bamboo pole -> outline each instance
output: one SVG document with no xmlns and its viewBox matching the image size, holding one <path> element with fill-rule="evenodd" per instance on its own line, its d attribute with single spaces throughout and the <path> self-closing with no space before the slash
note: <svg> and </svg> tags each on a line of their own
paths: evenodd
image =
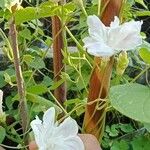
<svg viewBox="0 0 150 150">
<path fill-rule="evenodd" d="M 105 124 L 106 110 L 107 104 L 106 97 L 107 99 L 109 89 L 110 81 L 112 70 L 114 60 L 113 57 L 109 60 L 105 68 L 106 69 L 100 70 L 99 66 L 101 65 L 102 59 L 100 58 L 95 57 L 94 61 L 95 63 L 92 73 L 89 85 L 89 89 L 88 102 L 89 103 L 97 99 L 101 100 L 100 101 L 92 104 L 93 105 L 87 105 L 86 108 L 84 119 L 84 131 L 87 133 L 89 133 L 94 135 L 98 138 L 96 139 L 100 139 L 102 138 Z M 111 24 L 109 23 L 114 20 L 114 16 L 119 16 L 119 14 L 122 4 L 122 0 L 104 0 L 102 1 L 102 5 L 103 7 L 106 3 L 107 5 L 101 17 L 102 22 L 107 26 Z M 98 107 L 102 109 L 97 110 Z"/>
</svg>

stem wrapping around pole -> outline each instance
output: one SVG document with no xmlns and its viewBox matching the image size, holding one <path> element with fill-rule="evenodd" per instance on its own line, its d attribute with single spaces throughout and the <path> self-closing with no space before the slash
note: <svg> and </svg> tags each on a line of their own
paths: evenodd
<svg viewBox="0 0 150 150">
<path fill-rule="evenodd" d="M 107 98 L 110 85 L 110 80 L 113 66 L 114 58 L 112 57 L 107 63 L 106 67 L 102 70 L 100 70 L 100 67 L 102 60 L 103 59 L 95 57 L 94 61 L 95 63 L 95 65 L 92 71 L 92 73 L 89 85 L 89 89 L 88 102 L 91 102 L 99 98 L 102 99 L 103 99 Z M 100 102 L 94 103 L 91 105 L 87 105 L 86 108 L 84 119 L 83 127 L 85 132 L 88 133 L 95 135 L 97 138 L 101 140 L 104 130 L 106 113 L 107 101 L 102 101 Z M 106 3 L 105 9 L 101 17 L 102 22 L 107 26 L 111 24 L 109 23 L 114 20 L 114 16 L 119 16 L 120 8 L 121 10 L 122 0 L 104 0 L 102 1 L 102 5 L 103 7 Z M 98 107 L 103 108 L 99 110 L 98 111 Z"/>
</svg>

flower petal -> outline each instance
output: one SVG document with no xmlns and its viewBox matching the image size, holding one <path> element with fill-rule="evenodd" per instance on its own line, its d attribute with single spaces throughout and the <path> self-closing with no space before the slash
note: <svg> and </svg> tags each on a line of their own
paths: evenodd
<svg viewBox="0 0 150 150">
<path fill-rule="evenodd" d="M 43 131 L 44 131 L 43 127 L 42 122 L 38 117 L 38 116 L 35 117 L 37 118 L 30 123 L 32 124 L 30 124 L 34 133 L 35 140 L 39 148 L 43 147 L 44 143 Z"/>
<path fill-rule="evenodd" d="M 120 21 L 118 17 L 116 16 L 115 15 L 114 20 L 112 23 L 111 21 L 110 28 L 114 28 L 119 27 Z"/>
<path fill-rule="evenodd" d="M 43 124 L 46 129 L 49 128 L 50 130 L 53 126 L 54 128 L 55 120 L 55 109 L 56 108 L 52 107 L 50 108 L 44 113 L 43 118 Z"/>
<path fill-rule="evenodd" d="M 77 137 L 68 138 L 63 142 L 66 144 L 64 144 L 66 148 L 61 147 L 64 148 L 61 150 L 85 150 L 84 144 L 83 143 L 81 139 L 79 138 L 81 137 L 75 136 Z"/>
<path fill-rule="evenodd" d="M 81 137 L 75 136 L 67 138 L 63 141 L 63 145 L 60 141 L 60 145 L 59 143 L 54 146 L 53 150 L 85 150 L 84 145 L 81 139 L 79 138 Z"/>
<path fill-rule="evenodd" d="M 125 23 L 117 28 L 111 29 L 110 28 L 109 34 L 108 45 L 114 49 L 117 50 L 129 50 L 133 49 L 142 44 L 142 38 L 140 34 L 140 33 L 142 22 L 136 21 L 138 22 L 134 21 L 130 21 L 130 22 Z"/>
<path fill-rule="evenodd" d="M 87 49 L 87 51 L 88 53 L 97 57 L 109 57 L 115 54 L 115 52 L 108 46 L 102 41 L 98 40 L 100 41 L 93 39 L 95 38 L 87 37 L 83 39 L 85 49 L 86 47 Z"/>
<path fill-rule="evenodd" d="M 70 117 L 69 117 L 65 119 L 58 127 L 56 131 L 56 135 L 59 135 L 64 137 L 64 138 L 72 136 L 76 136 L 78 132 L 78 126 L 75 120 Z"/>
<path fill-rule="evenodd" d="M 88 16 L 87 21 L 87 23 L 89 28 L 88 32 L 89 30 L 89 34 L 92 38 L 93 37 L 100 39 L 103 39 L 105 42 L 106 38 L 106 35 L 107 37 L 106 32 L 106 27 L 105 26 L 100 20 L 97 16 L 93 15 L 94 16 Z"/>
</svg>

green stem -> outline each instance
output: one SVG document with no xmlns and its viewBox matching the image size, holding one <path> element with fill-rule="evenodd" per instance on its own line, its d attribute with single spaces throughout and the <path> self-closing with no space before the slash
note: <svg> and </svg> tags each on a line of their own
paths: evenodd
<svg viewBox="0 0 150 150">
<path fill-rule="evenodd" d="M 88 15 L 86 11 L 84 5 L 81 9 L 83 13 L 87 18 L 88 16 Z"/>
<path fill-rule="evenodd" d="M 85 82 L 81 73 L 78 69 L 73 66 L 73 67 L 77 72 L 79 75 L 82 82 L 87 93 L 88 93 L 88 90 L 86 86 Z"/>
<path fill-rule="evenodd" d="M 72 39 L 74 41 L 78 48 L 81 53 L 85 54 L 85 55 L 88 59 L 89 60 L 91 61 L 89 62 L 93 62 L 93 60 L 86 52 L 83 47 L 74 36 L 68 28 L 69 27 L 65 26 L 67 32 Z"/>
<path fill-rule="evenodd" d="M 150 70 L 150 66 L 148 66 L 138 74 L 130 83 L 134 83 L 139 77 L 140 79 L 140 75 L 141 77 L 149 68 Z"/>
<path fill-rule="evenodd" d="M 103 14 L 106 8 L 111 0 L 108 0 L 102 8 L 100 14 L 100 16 Z"/>
<path fill-rule="evenodd" d="M 28 148 L 28 145 L 23 147 L 17 147 L 9 146 L 2 144 L 0 144 L 0 146 L 4 147 L 5 148 L 18 150 L 17 149 L 21 150 L 19 149 L 24 149 Z"/>
<path fill-rule="evenodd" d="M 99 17 L 101 14 L 101 6 L 102 0 L 98 0 L 98 12 L 97 13 Z"/>
<path fill-rule="evenodd" d="M 65 28 L 69 35 L 76 44 L 80 51 L 83 52 L 84 52 L 83 48 L 76 38 L 74 36 L 70 31 L 66 25 Z"/>
<path fill-rule="evenodd" d="M 67 112 L 60 103 L 55 97 L 50 90 L 48 91 L 49 93 L 57 104 L 62 110 L 65 114 L 66 115 L 68 116 L 68 113 Z"/>
</svg>

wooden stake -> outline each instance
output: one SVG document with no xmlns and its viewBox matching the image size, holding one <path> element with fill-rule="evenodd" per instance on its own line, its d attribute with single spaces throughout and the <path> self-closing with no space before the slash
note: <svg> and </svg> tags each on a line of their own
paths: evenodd
<svg viewBox="0 0 150 150">
<path fill-rule="evenodd" d="M 64 46 L 63 43 L 63 38 L 61 30 L 62 27 L 61 22 L 59 18 L 60 17 L 55 16 L 53 17 L 52 18 L 52 26 L 53 42 L 53 60 L 54 76 L 54 80 L 57 81 L 61 80 L 60 74 L 61 76 L 61 71 L 64 71 L 65 67 L 63 63 L 63 58 L 62 51 Z M 59 102 L 59 103 L 63 105 L 63 104 L 66 99 L 66 84 L 64 83 L 61 85 L 56 89 L 55 88 L 54 95 Z"/>
<path fill-rule="evenodd" d="M 22 123 L 23 134 L 24 132 L 25 134 L 28 128 L 29 123 L 28 112 L 26 98 L 25 92 L 24 81 L 21 69 L 20 60 L 19 50 L 18 47 L 17 32 L 15 23 L 15 19 L 13 17 L 12 20 L 10 24 L 10 29 L 9 31 L 11 42 L 13 53 L 14 59 L 14 63 L 16 75 L 17 84 L 19 99 L 19 111 Z M 24 139 L 26 145 L 27 143 L 27 135 L 24 135 Z"/>
</svg>

